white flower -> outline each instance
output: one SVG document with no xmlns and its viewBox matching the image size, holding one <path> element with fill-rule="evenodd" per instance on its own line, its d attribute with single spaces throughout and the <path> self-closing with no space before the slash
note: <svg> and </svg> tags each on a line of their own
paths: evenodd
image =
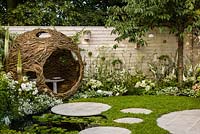
<svg viewBox="0 0 200 134">
<path fill-rule="evenodd" d="M 145 88 L 146 91 L 149 91 L 151 88 L 151 86 L 147 85 Z"/>
<path fill-rule="evenodd" d="M 146 84 L 144 79 L 140 85 L 140 87 L 146 87 Z"/>
<path fill-rule="evenodd" d="M 109 96 L 112 96 L 113 94 L 113 92 L 111 91 L 103 91 L 103 93 Z"/>
<path fill-rule="evenodd" d="M 137 82 L 135 86 L 137 88 L 140 86 L 141 82 Z"/>
<path fill-rule="evenodd" d="M 102 93 L 102 90 L 97 90 L 97 93 Z"/>
<path fill-rule="evenodd" d="M 36 95 L 38 92 L 38 90 L 36 88 L 32 93 L 32 95 Z"/>
<path fill-rule="evenodd" d="M 17 84 L 20 82 L 16 81 L 14 82 Z"/>
<path fill-rule="evenodd" d="M 166 67 L 162 66 L 161 73 L 164 74 L 165 72 L 165 68 Z"/>
<path fill-rule="evenodd" d="M 8 126 L 11 122 L 8 116 L 7 116 L 3 118 L 2 121 L 3 122 Z"/>
<path fill-rule="evenodd" d="M 100 87 L 104 84 L 100 83 L 102 82 L 94 79 L 90 79 L 90 81 L 85 85 L 92 87 L 90 88 L 95 89 Z"/>
<path fill-rule="evenodd" d="M 21 85 L 22 90 L 26 90 L 26 85 L 27 84 L 23 83 Z"/>
<path fill-rule="evenodd" d="M 116 93 L 116 96 L 119 96 L 119 93 Z"/>
<path fill-rule="evenodd" d="M 186 81 L 187 79 L 183 73 L 183 81 Z"/>
<path fill-rule="evenodd" d="M 22 78 L 24 82 L 28 81 L 28 77 L 27 76 L 23 76 L 23 78 Z"/>
<path fill-rule="evenodd" d="M 155 83 L 150 83 L 150 86 L 155 87 Z"/>
</svg>

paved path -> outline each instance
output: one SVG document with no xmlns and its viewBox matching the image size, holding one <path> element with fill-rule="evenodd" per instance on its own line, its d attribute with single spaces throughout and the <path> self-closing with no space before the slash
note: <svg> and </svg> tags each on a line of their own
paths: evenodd
<svg viewBox="0 0 200 134">
<path fill-rule="evenodd" d="M 200 134 L 200 110 L 185 110 L 183 111 L 179 111 L 170 113 L 162 116 L 157 120 L 158 126 L 169 131 L 170 133 L 175 134 Z"/>
</svg>

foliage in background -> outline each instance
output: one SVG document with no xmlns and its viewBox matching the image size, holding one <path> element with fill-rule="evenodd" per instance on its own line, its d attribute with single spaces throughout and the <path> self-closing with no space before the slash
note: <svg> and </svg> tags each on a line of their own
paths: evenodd
<svg viewBox="0 0 200 134">
<path fill-rule="evenodd" d="M 75 21 L 76 19 L 75 18 L 79 17 L 79 14 L 75 11 L 74 10 L 74 5 L 68 1 L 62 1 L 58 2 L 48 1 L 37 0 L 37 2 L 27 1 L 23 4 L 19 4 L 15 9 L 9 10 L 8 15 L 8 23 L 12 21 L 12 25 L 45 25 L 43 26 L 50 25 L 69 25 L 74 24 L 75 26 L 77 22 Z"/>
<path fill-rule="evenodd" d="M 6 16 L 5 20 L 4 21 L 2 17 L 2 23 L 0 19 L 0 21 L 2 25 L 9 25 L 7 24 L 14 25 L 44 25 L 46 26 L 59 25 L 66 26 L 64 25 L 73 26 L 101 26 L 105 25 L 105 22 L 107 18 L 108 13 L 107 11 L 108 7 L 115 5 L 123 5 L 123 1 L 122 3 L 121 0 L 110 0 L 104 1 L 94 0 L 90 1 L 80 0 L 64 0 L 60 1 L 56 0 L 31 0 L 33 1 L 25 0 L 9 0 L 4 2 L 7 4 L 1 3 L 0 2 L 0 7 L 2 7 L 2 12 L 0 12 L 1 17 Z"/>
<path fill-rule="evenodd" d="M 0 3 L 0 25 L 3 24 L 5 24 L 7 21 L 7 14 L 6 16 L 7 8 L 7 1 L 5 0 L 1 0 Z"/>
</svg>

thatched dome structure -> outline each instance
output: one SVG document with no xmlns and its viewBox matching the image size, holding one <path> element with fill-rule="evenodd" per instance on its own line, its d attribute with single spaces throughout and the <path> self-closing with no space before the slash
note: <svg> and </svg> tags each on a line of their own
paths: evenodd
<svg viewBox="0 0 200 134">
<path fill-rule="evenodd" d="M 54 30 L 46 29 L 34 29 L 36 30 L 26 32 L 20 35 L 16 38 L 14 42 L 11 46 L 9 52 L 9 57 L 7 65 L 7 71 L 12 71 L 17 79 L 17 60 L 18 50 L 20 50 L 21 54 L 23 74 L 28 76 L 31 79 L 36 79 L 37 85 L 40 91 L 46 91 L 56 96 L 68 97 L 75 93 L 79 86 L 83 75 L 84 66 L 82 60 L 79 49 L 77 44 L 73 43 L 71 39 L 60 32 Z M 53 86 L 52 82 L 47 83 L 47 79 L 59 78 L 64 80 L 57 83 L 58 89 L 57 93 L 52 92 Z"/>
</svg>

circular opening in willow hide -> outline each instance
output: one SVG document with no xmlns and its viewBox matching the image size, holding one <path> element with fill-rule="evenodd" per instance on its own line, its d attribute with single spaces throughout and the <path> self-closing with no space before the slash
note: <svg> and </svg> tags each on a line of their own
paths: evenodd
<svg viewBox="0 0 200 134">
<path fill-rule="evenodd" d="M 38 32 L 36 35 L 37 37 L 42 38 L 47 38 L 52 36 L 48 33 L 44 31 L 40 31 L 42 32 Z"/>
<path fill-rule="evenodd" d="M 43 70 L 44 76 L 46 80 L 48 79 L 52 80 L 59 79 L 65 79 L 62 81 L 57 82 L 57 93 L 62 93 L 66 92 L 72 88 L 76 83 L 79 77 L 80 66 L 78 62 L 74 56 L 75 56 L 71 51 L 64 49 L 56 49 L 58 50 L 54 51 L 46 61 L 44 65 Z M 49 88 L 53 90 L 53 83 L 49 82 L 46 82 L 46 84 Z"/>
</svg>

